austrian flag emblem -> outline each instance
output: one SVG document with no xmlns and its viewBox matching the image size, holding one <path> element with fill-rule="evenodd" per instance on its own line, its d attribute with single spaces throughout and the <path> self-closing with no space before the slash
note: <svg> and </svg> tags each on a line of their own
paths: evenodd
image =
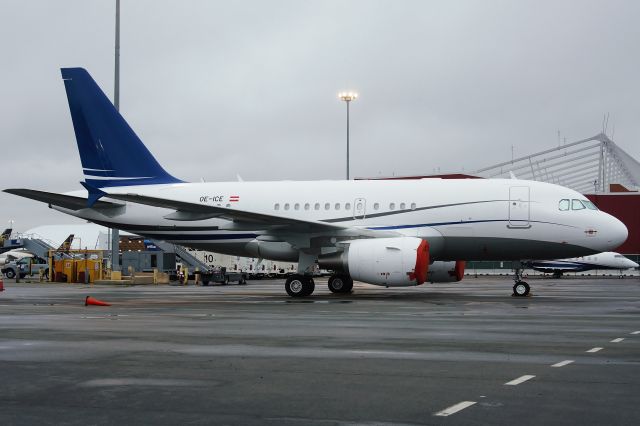
<svg viewBox="0 0 640 426">
<path fill-rule="evenodd" d="M 229 197 L 229 201 L 232 202 L 239 202 L 240 197 L 237 195 L 232 195 Z"/>
</svg>

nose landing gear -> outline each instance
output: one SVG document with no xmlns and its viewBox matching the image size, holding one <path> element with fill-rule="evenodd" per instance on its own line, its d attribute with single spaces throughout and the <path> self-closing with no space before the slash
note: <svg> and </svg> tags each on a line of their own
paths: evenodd
<svg viewBox="0 0 640 426">
<path fill-rule="evenodd" d="M 514 276 L 515 283 L 513 287 L 513 296 L 520 297 L 527 297 L 530 293 L 530 287 L 528 283 L 522 280 L 522 268 L 516 268 L 515 271 L 515 278 Z"/>
</svg>

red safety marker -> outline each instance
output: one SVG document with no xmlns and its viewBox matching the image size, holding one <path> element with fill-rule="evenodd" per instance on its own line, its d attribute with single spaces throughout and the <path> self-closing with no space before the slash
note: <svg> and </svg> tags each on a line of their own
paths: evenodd
<svg viewBox="0 0 640 426">
<path fill-rule="evenodd" d="M 87 296 L 85 300 L 85 306 L 93 305 L 98 306 L 111 306 L 110 304 L 99 300 L 94 298 L 90 296 Z"/>
</svg>

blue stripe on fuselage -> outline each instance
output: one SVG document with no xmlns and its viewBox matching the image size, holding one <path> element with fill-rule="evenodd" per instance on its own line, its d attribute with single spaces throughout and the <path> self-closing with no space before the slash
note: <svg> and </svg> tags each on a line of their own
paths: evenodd
<svg viewBox="0 0 640 426">
<path fill-rule="evenodd" d="M 549 224 L 561 226 L 577 228 L 575 226 L 569 225 L 550 222 L 538 221 L 517 221 L 505 219 L 494 219 L 492 220 L 474 220 L 466 221 L 444 222 L 439 222 L 422 224 L 408 225 L 381 226 L 379 227 L 369 227 L 366 229 L 375 230 L 385 230 L 404 229 L 424 227 L 433 227 L 438 226 L 457 225 L 463 224 L 482 223 L 502 222 L 519 223 L 534 223 Z"/>
</svg>

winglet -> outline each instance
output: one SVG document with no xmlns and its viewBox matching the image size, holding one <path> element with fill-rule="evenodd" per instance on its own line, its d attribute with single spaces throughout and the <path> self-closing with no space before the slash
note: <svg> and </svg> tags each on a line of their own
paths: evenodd
<svg viewBox="0 0 640 426">
<path fill-rule="evenodd" d="M 91 207 L 101 198 L 107 194 L 107 193 L 91 185 L 86 182 L 80 182 L 87 190 L 88 192 L 87 207 Z"/>
</svg>

